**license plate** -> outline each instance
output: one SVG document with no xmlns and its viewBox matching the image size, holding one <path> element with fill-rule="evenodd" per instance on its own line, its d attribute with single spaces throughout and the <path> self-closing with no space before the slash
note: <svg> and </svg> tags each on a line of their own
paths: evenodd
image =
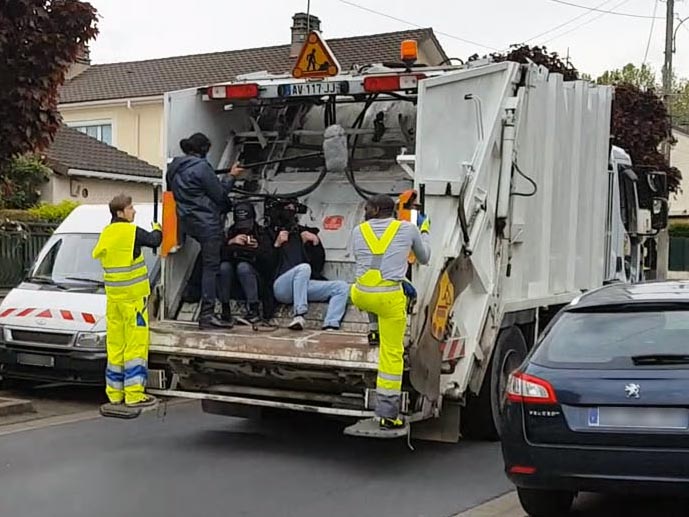
<svg viewBox="0 0 689 517">
<path fill-rule="evenodd" d="M 312 83 L 304 83 L 281 85 L 279 88 L 279 92 L 282 97 L 317 96 L 336 95 L 342 93 L 341 83 L 337 82 L 314 82 Z"/>
<path fill-rule="evenodd" d="M 52 356 L 34 354 L 24 353 L 17 353 L 17 363 L 23 365 L 27 366 L 50 367 L 54 367 L 55 363 L 55 358 Z"/>
<path fill-rule="evenodd" d="M 680 408 L 654 408 L 632 407 L 602 407 L 598 408 L 589 408 L 588 426 L 595 428 L 649 429 L 668 429 L 681 430 L 689 428 L 689 410 Z"/>
</svg>

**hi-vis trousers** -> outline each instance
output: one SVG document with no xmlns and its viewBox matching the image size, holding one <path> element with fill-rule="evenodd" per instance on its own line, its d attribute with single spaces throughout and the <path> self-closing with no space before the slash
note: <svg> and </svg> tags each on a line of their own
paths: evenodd
<svg viewBox="0 0 689 517">
<path fill-rule="evenodd" d="M 115 301 L 107 300 L 106 318 L 107 322 L 107 357 L 106 380 L 106 393 L 111 403 L 123 403 L 131 404 L 143 401 L 146 397 L 144 392 L 147 378 L 147 364 L 149 344 L 149 334 L 147 304 L 147 299 L 143 298 L 135 301 Z"/>
<path fill-rule="evenodd" d="M 399 283 L 384 283 L 388 285 L 380 285 L 373 287 L 368 287 L 358 284 L 353 285 L 350 293 L 352 301 L 360 310 L 375 314 L 378 318 L 378 322 L 380 341 L 376 396 L 377 401 L 375 410 L 376 416 L 383 418 L 397 418 L 400 410 L 402 381 L 404 366 L 404 336 L 407 322 L 406 305 L 406 297 Z"/>
</svg>

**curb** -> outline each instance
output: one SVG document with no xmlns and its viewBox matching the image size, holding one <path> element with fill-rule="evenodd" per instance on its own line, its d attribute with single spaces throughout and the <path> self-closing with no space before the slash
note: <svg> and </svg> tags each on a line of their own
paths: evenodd
<svg viewBox="0 0 689 517">
<path fill-rule="evenodd" d="M 0 417 L 5 416 L 34 412 L 34 410 L 32 402 L 28 400 L 3 398 L 0 398 Z"/>
</svg>

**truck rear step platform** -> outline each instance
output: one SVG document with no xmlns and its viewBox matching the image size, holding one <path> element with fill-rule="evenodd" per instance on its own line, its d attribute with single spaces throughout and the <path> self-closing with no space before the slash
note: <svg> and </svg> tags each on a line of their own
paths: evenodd
<svg viewBox="0 0 689 517">
<path fill-rule="evenodd" d="M 255 331 L 250 327 L 238 326 L 229 331 L 199 331 L 196 323 L 166 322 L 151 322 L 151 352 L 164 354 L 223 360 L 243 360 L 297 365 L 326 366 L 358 370 L 377 370 L 378 348 L 369 346 L 366 334 L 341 331 L 314 330 L 294 331 L 282 328 L 271 331 Z"/>
</svg>

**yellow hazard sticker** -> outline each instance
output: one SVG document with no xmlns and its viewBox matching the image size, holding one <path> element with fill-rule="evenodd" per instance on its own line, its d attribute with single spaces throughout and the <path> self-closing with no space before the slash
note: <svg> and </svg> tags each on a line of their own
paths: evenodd
<svg viewBox="0 0 689 517">
<path fill-rule="evenodd" d="M 431 333 L 434 338 L 440 341 L 444 339 L 445 331 L 450 313 L 452 307 L 454 303 L 454 287 L 447 272 L 444 272 L 440 278 L 439 287 L 439 295 L 432 314 L 432 320 Z"/>
</svg>

